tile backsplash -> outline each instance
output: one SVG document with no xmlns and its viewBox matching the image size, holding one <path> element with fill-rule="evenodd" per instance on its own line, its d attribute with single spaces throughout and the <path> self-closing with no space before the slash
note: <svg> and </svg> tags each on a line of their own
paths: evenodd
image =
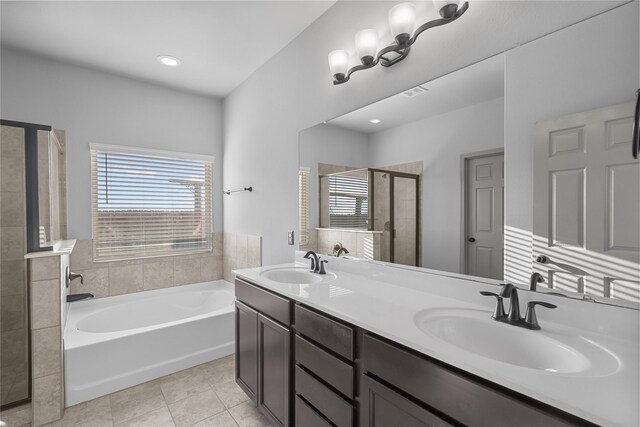
<svg viewBox="0 0 640 427">
<path fill-rule="evenodd" d="M 77 279 L 71 283 L 69 293 L 92 293 L 96 298 L 119 295 L 143 291 L 222 279 L 233 282 L 232 269 L 261 265 L 261 237 L 229 233 L 213 232 L 213 251 L 208 253 L 170 256 L 164 257 L 105 262 L 94 262 L 92 240 L 77 240 L 76 245 L 71 255 L 71 271 L 84 275 L 84 285 Z"/>
</svg>

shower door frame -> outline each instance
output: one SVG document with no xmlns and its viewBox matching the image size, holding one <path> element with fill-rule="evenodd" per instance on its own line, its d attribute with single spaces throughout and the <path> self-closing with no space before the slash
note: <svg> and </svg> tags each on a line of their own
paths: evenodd
<svg viewBox="0 0 640 427">
<path fill-rule="evenodd" d="M 51 132 L 52 126 L 35 124 L 10 120 L 0 119 L 0 126 L 5 126 L 23 129 L 24 133 L 23 138 L 24 162 L 25 210 L 25 253 L 44 251 L 51 251 L 53 247 L 40 246 L 39 237 L 39 204 L 37 131 Z M 31 321 L 31 305 L 30 272 L 28 266 L 26 266 L 25 298 L 27 302 L 26 314 L 27 356 L 27 397 L 22 399 L 0 405 L 0 412 L 32 402 L 33 396 L 33 364 Z"/>
<path fill-rule="evenodd" d="M 26 221 L 26 253 L 34 252 L 53 251 L 53 246 L 41 246 L 39 232 L 40 225 L 39 216 L 39 183 L 38 156 L 38 131 L 52 132 L 52 126 L 1 119 L 0 120 L 0 125 L 18 128 L 22 128 L 24 132 L 24 142 L 25 174 L 24 178 L 26 195 L 25 203 Z"/>
<path fill-rule="evenodd" d="M 370 231 L 373 231 L 375 205 L 374 188 L 375 184 L 374 179 L 374 172 L 389 174 L 390 178 L 389 191 L 389 221 L 390 223 L 389 244 L 390 263 L 394 263 L 395 255 L 395 245 L 394 241 L 396 232 L 395 229 L 394 207 L 395 203 L 394 198 L 395 177 L 414 179 L 416 184 L 416 218 L 415 237 L 416 241 L 415 248 L 415 266 L 420 267 L 420 242 L 421 238 L 420 221 L 420 206 L 421 202 L 420 193 L 420 175 L 375 168 L 368 168 L 370 185 L 369 188 L 369 215 Z"/>
</svg>

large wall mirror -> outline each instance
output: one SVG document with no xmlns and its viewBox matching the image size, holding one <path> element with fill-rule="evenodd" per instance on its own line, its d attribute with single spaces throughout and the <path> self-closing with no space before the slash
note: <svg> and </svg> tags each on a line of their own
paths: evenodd
<svg viewBox="0 0 640 427">
<path fill-rule="evenodd" d="M 629 4 L 550 35 L 417 86 L 383 100 L 302 131 L 299 138 L 301 201 L 301 249 L 328 255 L 344 255 L 506 281 L 537 290 L 555 292 L 579 298 L 636 307 L 640 297 L 640 162 L 632 157 L 631 145 L 636 91 L 638 87 L 639 40 L 615 32 L 622 25 L 639 25 L 624 14 L 637 13 L 638 4 Z"/>
</svg>

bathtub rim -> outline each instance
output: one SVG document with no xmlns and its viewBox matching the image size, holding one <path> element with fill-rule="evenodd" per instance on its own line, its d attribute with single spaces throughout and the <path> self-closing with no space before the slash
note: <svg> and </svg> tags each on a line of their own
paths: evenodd
<svg viewBox="0 0 640 427">
<path fill-rule="evenodd" d="M 131 335 L 135 335 L 154 330 L 190 322 L 206 318 L 224 315 L 234 312 L 234 284 L 221 279 L 217 280 L 144 291 L 100 298 L 92 300 L 79 301 L 67 304 L 67 319 L 63 331 L 64 349 L 75 349 L 101 342 L 105 342 Z M 216 291 L 224 293 L 230 293 L 232 297 L 228 306 L 206 313 L 177 320 L 131 329 L 109 332 L 93 332 L 77 330 L 77 324 L 86 316 L 109 308 L 121 302 L 129 302 L 137 300 L 143 300 L 153 296 L 183 293 L 187 291 L 200 291 L 198 290 Z"/>
</svg>

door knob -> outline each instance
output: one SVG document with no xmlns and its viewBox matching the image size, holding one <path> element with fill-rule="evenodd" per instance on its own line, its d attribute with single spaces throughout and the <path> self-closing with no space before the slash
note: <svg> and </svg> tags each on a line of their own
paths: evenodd
<svg viewBox="0 0 640 427">
<path fill-rule="evenodd" d="M 544 264 L 548 263 L 548 258 L 544 255 L 538 255 L 535 259 L 536 262 L 539 263 Z"/>
<path fill-rule="evenodd" d="M 476 241 L 476 239 L 472 237 L 471 237 L 467 239 L 469 240 L 468 241 L 472 243 Z"/>
</svg>

